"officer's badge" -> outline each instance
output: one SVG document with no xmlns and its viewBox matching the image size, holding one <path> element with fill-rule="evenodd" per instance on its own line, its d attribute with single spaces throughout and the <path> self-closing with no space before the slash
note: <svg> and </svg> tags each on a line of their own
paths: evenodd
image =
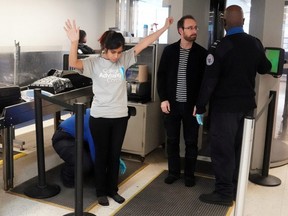
<svg viewBox="0 0 288 216">
<path fill-rule="evenodd" d="M 214 63 L 214 56 L 211 54 L 209 54 L 206 58 L 206 65 L 210 66 L 211 65 Z"/>
</svg>

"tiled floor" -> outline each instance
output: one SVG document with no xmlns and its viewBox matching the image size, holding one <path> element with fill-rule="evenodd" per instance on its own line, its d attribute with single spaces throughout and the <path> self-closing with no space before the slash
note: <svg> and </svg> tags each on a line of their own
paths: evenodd
<svg viewBox="0 0 288 216">
<path fill-rule="evenodd" d="M 244 210 L 243 216 L 288 216 L 288 165 L 284 165 L 277 168 L 270 169 L 269 174 L 278 178 L 281 180 L 281 184 L 276 187 L 267 187 L 258 185 L 248 182 L 247 193 L 246 191 Z M 46 216 L 51 215 L 56 216 L 71 213 L 71 211 L 58 206 L 49 205 L 42 202 L 13 195 L 4 191 L 2 178 L 1 176 L 0 185 L 0 216 Z M 120 187 L 119 193 L 128 200 L 132 198 L 135 194 L 143 188 L 153 179 L 161 173 L 163 169 L 167 169 L 167 163 L 163 149 L 159 148 L 148 155 L 145 160 L 145 162 L 150 164 L 126 182 Z M 33 152 L 26 156 L 15 161 L 15 170 L 14 185 L 17 185 L 37 174 L 37 169 L 35 161 L 35 152 L 33 153 L 35 146 L 24 146 L 28 151 Z M 110 205 L 107 207 L 102 207 L 98 205 L 90 210 L 89 212 L 99 216 L 106 216 L 113 215 L 121 206 L 110 199 Z M 49 142 L 45 149 L 46 170 L 51 168 L 62 162 L 55 153 Z M 22 128 L 15 133 L 19 135 L 25 132 Z M 234 215 L 234 206 L 230 211 L 230 215 Z M 3 172 L 2 167 L 0 167 L 0 176 Z M 25 130 L 33 130 L 33 127 L 29 127 Z M 48 121 L 45 125 L 49 125 L 52 123 Z M 51 131 L 47 132 L 48 136 Z"/>
<path fill-rule="evenodd" d="M 245 206 L 244 215 L 249 216 L 269 216 L 273 215 L 282 216 L 286 216 L 288 211 L 288 207 L 287 203 L 288 199 L 288 164 L 277 168 L 270 169 L 270 175 L 278 177 L 282 182 L 280 186 L 274 187 L 267 187 L 256 185 L 250 182 L 248 184 L 248 188 L 245 199 Z M 72 211 L 63 208 L 43 203 L 30 199 L 20 197 L 6 193 L 3 189 L 3 183 L 1 180 L 0 188 L 0 216 L 32 216 L 63 215 L 70 213 Z M 158 148 L 150 154 L 149 154 L 145 160 L 149 165 L 136 175 L 120 187 L 119 193 L 125 197 L 128 200 L 144 187 L 149 182 L 157 176 L 158 176 L 163 169 L 167 169 L 167 163 L 163 149 Z M 26 156 L 15 161 L 15 173 L 14 184 L 17 185 L 35 175 L 37 170 L 34 153 L 31 153 Z M 96 206 L 88 212 L 98 215 L 96 216 L 106 216 L 111 215 L 122 206 L 111 200 L 110 202 L 110 206 L 104 207 Z M 61 161 L 55 153 L 51 146 L 47 146 L 45 151 L 46 161 L 46 169 L 53 167 L 61 162 Z M 234 214 L 232 208 L 230 216 Z M 0 171 L 2 175 L 2 167 Z"/>
</svg>

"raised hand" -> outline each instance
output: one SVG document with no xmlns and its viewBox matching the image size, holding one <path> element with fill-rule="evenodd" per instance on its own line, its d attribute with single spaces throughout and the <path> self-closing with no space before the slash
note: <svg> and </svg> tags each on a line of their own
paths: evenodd
<svg viewBox="0 0 288 216">
<path fill-rule="evenodd" d="M 72 22 L 68 19 L 65 23 L 64 29 L 70 41 L 73 42 L 77 41 L 78 43 L 79 37 L 79 30 L 80 28 L 76 26 L 76 23 L 74 19 L 72 23 L 70 23 Z"/>
<path fill-rule="evenodd" d="M 167 19 L 166 17 L 165 26 L 167 28 L 171 27 L 170 26 L 174 21 L 173 17 L 168 17 Z"/>
</svg>

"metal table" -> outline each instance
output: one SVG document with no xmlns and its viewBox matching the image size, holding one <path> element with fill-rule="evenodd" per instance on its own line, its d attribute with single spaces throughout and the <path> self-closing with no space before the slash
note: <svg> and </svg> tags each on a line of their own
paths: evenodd
<svg viewBox="0 0 288 216">
<path fill-rule="evenodd" d="M 31 120 L 35 119 L 35 110 L 34 101 L 30 102 L 25 102 L 6 107 L 4 109 L 1 117 L 0 118 L 0 132 L 3 137 L 3 172 L 4 190 L 8 190 L 13 188 L 14 167 L 13 160 L 13 134 L 14 126 Z M 92 86 L 87 86 L 89 87 L 85 87 L 58 94 L 52 97 L 59 100 L 72 105 L 75 103 L 90 103 L 93 96 Z M 60 119 L 60 112 L 64 109 L 60 106 L 44 100 L 42 104 L 43 108 L 43 115 L 54 114 L 54 126 L 56 127 Z"/>
</svg>

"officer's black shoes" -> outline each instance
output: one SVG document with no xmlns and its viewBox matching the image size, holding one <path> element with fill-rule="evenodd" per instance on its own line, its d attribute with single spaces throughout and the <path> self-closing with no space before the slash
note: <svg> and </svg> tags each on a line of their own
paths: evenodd
<svg viewBox="0 0 288 216">
<path fill-rule="evenodd" d="M 116 202 L 120 204 L 124 202 L 125 200 L 125 198 L 124 198 L 118 194 L 117 193 L 114 195 L 110 195 L 112 196 L 108 195 Z"/>
<path fill-rule="evenodd" d="M 173 175 L 169 175 L 165 178 L 164 182 L 167 184 L 172 184 L 173 183 L 181 177 L 178 177 Z"/>
<path fill-rule="evenodd" d="M 223 196 L 216 192 L 212 192 L 214 193 L 207 194 L 203 194 L 199 196 L 199 200 L 206 203 L 213 204 L 228 206 L 232 206 L 233 204 L 233 198 Z"/>
<path fill-rule="evenodd" d="M 185 181 L 184 179 L 185 183 L 186 188 L 187 187 L 191 187 L 195 186 L 195 178 L 193 177 L 185 177 Z"/>
<path fill-rule="evenodd" d="M 109 204 L 109 202 L 107 196 L 99 196 L 101 197 L 97 197 L 98 201 L 99 204 L 103 206 L 108 206 Z"/>
</svg>

